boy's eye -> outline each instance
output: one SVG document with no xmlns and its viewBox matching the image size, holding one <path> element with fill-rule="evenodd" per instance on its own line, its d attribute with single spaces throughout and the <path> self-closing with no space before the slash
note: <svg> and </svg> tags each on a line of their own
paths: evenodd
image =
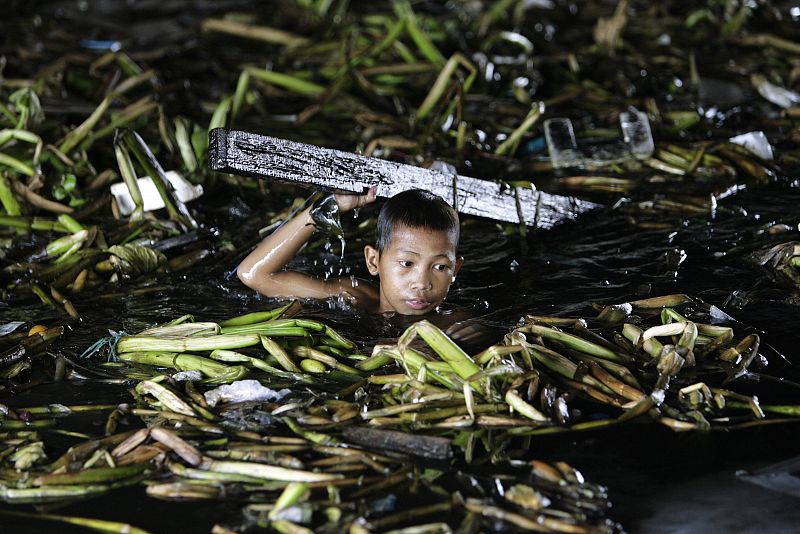
<svg viewBox="0 0 800 534">
<path fill-rule="evenodd" d="M 449 266 L 445 264 L 438 264 L 434 266 L 434 268 L 435 270 L 443 272 L 449 269 Z"/>
<path fill-rule="evenodd" d="M 399 263 L 402 267 L 410 267 L 414 264 L 410 261 L 406 260 L 399 260 L 398 264 Z"/>
</svg>

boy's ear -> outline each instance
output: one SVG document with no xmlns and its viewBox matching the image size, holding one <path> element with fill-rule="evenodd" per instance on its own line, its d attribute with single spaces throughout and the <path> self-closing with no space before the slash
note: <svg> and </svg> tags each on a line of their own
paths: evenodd
<svg viewBox="0 0 800 534">
<path fill-rule="evenodd" d="M 376 248 L 369 245 L 366 245 L 364 248 L 365 262 L 368 270 L 371 275 L 377 276 L 379 272 L 379 262 L 380 252 Z"/>
<path fill-rule="evenodd" d="M 464 258 L 463 256 L 459 256 L 456 261 L 454 268 L 453 275 L 453 279 L 457 275 L 464 262 Z"/>
</svg>

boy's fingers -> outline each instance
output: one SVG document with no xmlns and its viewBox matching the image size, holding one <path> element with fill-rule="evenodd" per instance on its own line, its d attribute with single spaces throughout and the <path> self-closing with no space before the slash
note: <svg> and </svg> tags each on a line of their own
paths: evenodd
<svg viewBox="0 0 800 534">
<path fill-rule="evenodd" d="M 377 186 L 373 186 L 369 188 L 367 193 L 362 197 L 363 201 L 363 205 L 371 203 L 375 201 L 377 197 Z"/>
</svg>

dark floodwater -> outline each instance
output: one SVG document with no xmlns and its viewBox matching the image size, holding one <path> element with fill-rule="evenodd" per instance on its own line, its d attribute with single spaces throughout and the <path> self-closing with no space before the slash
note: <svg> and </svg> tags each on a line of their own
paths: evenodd
<svg viewBox="0 0 800 534">
<path fill-rule="evenodd" d="M 626 218 L 612 209 L 595 213 L 545 234 L 530 236 L 524 241 L 517 235 L 505 236 L 494 224 L 473 220 L 466 224 L 462 249 L 467 261 L 447 303 L 451 307 L 470 307 L 487 323 L 507 330 L 525 313 L 592 316 L 591 302 L 623 302 L 631 298 L 680 292 L 697 296 L 724 309 L 744 326 L 763 331 L 764 351 L 771 363 L 762 373 L 798 380 L 796 347 L 800 341 L 797 307 L 781 301 L 789 294 L 767 280 L 764 272 L 728 250 L 764 240 L 758 230 L 775 221 L 797 226 L 800 190 L 775 186 L 741 193 L 723 200 L 715 219 L 689 220 L 675 231 L 633 231 Z M 535 438 L 529 452 L 532 457 L 565 460 L 583 471 L 589 479 L 609 486 L 614 507 L 610 514 L 632 532 L 766 531 L 792 531 L 800 516 L 794 497 L 766 490 L 736 479 L 735 471 L 762 466 L 800 453 L 795 424 L 725 433 L 678 434 L 658 425 L 637 425 L 611 430 Z M 256 296 L 237 281 L 224 279 L 230 265 L 219 264 L 197 275 L 164 277 L 147 286 L 123 287 L 117 294 L 89 297 L 74 302 L 85 320 L 61 346 L 77 354 L 109 329 L 133 331 L 189 312 L 203 319 L 220 319 L 273 305 L 272 301 Z M 237 517 L 236 506 L 162 503 L 145 497 L 143 489 L 130 489 L 61 509 L 60 513 L 126 520 L 157 533 L 180 530 L 190 512 L 193 531 L 206 532 L 214 522 Z M 43 386 L 4 401 L 12 405 L 38 405 L 53 402 L 121 402 L 127 399 L 125 388 L 70 382 Z M 305 312 L 331 322 L 352 338 L 366 342 L 378 335 L 392 335 L 392 329 L 379 319 L 364 320 L 357 312 L 332 308 L 324 303 L 308 303 Z M 342 264 L 337 250 L 307 254 L 296 266 L 323 275 L 327 270 L 360 272 L 358 245 L 349 244 Z M 796 389 L 777 384 L 754 385 L 763 403 L 798 399 Z M 38 305 L 0 310 L 0 319 L 57 320 Z M 677 248 L 686 254 L 679 266 L 672 259 Z M 95 424 L 88 418 L 84 424 L 92 428 Z"/>
<path fill-rule="evenodd" d="M 622 210 L 604 209 L 546 233 L 530 234 L 525 240 L 486 221 L 468 220 L 464 226 L 461 252 L 467 259 L 445 307 L 468 308 L 499 331 L 508 329 L 525 313 L 592 316 L 591 302 L 611 303 L 670 293 L 686 293 L 722 308 L 741 323 L 741 328 L 762 331 L 762 350 L 771 364 L 760 373 L 799 381 L 800 322 L 797 305 L 788 302 L 792 292 L 772 282 L 766 271 L 747 260 L 746 250 L 765 246 L 769 239 L 762 231 L 772 223 L 783 223 L 794 229 L 781 240 L 798 240 L 800 189 L 788 185 L 799 177 L 795 174 L 781 183 L 745 189 L 720 201 L 715 217 L 682 218 L 664 215 L 672 230 L 643 230 L 632 225 Z M 734 475 L 738 469 L 752 469 L 800 454 L 795 423 L 726 433 L 678 434 L 658 425 L 634 425 L 608 430 L 534 438 L 529 456 L 568 461 L 593 481 L 608 485 L 614 507 L 609 514 L 631 532 L 795 532 L 800 519 L 796 498 L 745 483 Z M 131 283 L 102 294 L 78 296 L 72 300 L 84 319 L 57 348 L 75 356 L 110 329 L 132 332 L 191 312 L 199 319 L 220 319 L 273 306 L 274 302 L 257 296 L 236 281 L 225 278 L 234 261 L 212 260 L 184 275 L 164 275 L 146 284 Z M 56 509 L 57 513 L 126 521 L 153 532 L 208 532 L 215 522 L 238 522 L 239 505 L 227 503 L 169 503 L 147 498 L 139 487 Z M 40 385 L 15 397 L 0 399 L 11 406 L 32 406 L 53 403 L 125 402 L 131 399 L 125 387 L 76 381 Z M 263 219 L 259 204 L 252 198 L 205 198 L 197 207 L 206 214 L 205 220 L 238 229 L 236 245 L 252 240 Z M 304 313 L 322 318 L 355 340 L 368 344 L 376 337 L 397 334 L 392 325 L 323 303 L 308 303 Z M 349 242 L 341 263 L 336 244 L 330 252 L 309 251 L 295 267 L 319 274 L 346 272 L 364 276 L 359 241 Z M 193 15 L 181 11 L 182 2 L 149 2 L 164 19 L 139 36 L 143 47 L 160 45 L 166 36 L 178 34 Z M 229 82 L 218 70 L 209 75 L 203 50 L 195 59 L 180 66 L 196 80 L 205 76 L 204 84 L 196 83 L 191 92 L 213 100 Z M 63 322 L 63 315 L 31 301 L 15 301 L 12 306 L 0 304 L 0 323 L 17 319 L 45 323 Z M 765 380 L 752 386 L 763 402 L 797 402 L 800 396 L 794 387 Z M 0 520 L 0 532 L 84 532 L 57 524 L 4 519 Z M 70 9 L 65 23 L 81 29 L 96 26 L 104 13 L 90 13 L 95 19 Z M 102 424 L 89 417 L 68 422 L 90 433 L 102 434 Z M 52 447 L 65 449 L 75 441 L 44 433 Z M 748 131 L 747 114 L 725 127 Z M 228 1 L 218 9 L 249 8 L 251 3 Z M 197 42 L 187 39 L 180 50 L 197 48 Z M 617 197 L 597 197 L 598 201 L 612 205 Z M 181 113 L 181 102 L 166 101 Z M 209 2 L 196 2 L 210 12 Z M 81 102 L 83 113 L 93 107 Z"/>
</svg>

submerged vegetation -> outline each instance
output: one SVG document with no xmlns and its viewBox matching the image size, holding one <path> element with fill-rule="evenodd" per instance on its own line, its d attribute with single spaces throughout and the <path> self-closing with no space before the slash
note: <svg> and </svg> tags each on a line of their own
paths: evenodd
<svg viewBox="0 0 800 534">
<path fill-rule="evenodd" d="M 682 3 L 497 1 L 359 3 L 303 0 L 262 3 L 227 2 L 91 3 L 38 6 L 13 1 L 0 50 L 0 313 L 0 501 L 36 505 L 36 513 L 6 505 L 0 515 L 60 521 L 106 532 L 144 532 L 128 524 L 62 514 L 58 506 L 138 486 L 155 500 L 225 502 L 236 512 L 214 520 L 219 533 L 268 527 L 281 532 L 450 532 L 502 531 L 609 532 L 619 530 L 603 480 L 585 481 L 576 462 L 540 457 L 532 444 L 543 436 L 661 425 L 676 431 L 710 433 L 796 422 L 800 409 L 794 382 L 761 373 L 768 360 L 783 360 L 765 333 L 738 323 L 716 305 L 684 295 L 629 297 L 621 304 L 599 306 L 591 319 L 567 301 L 546 316 L 526 301 L 493 345 L 469 353 L 427 321 L 416 322 L 397 339 L 369 339 L 302 312 L 298 303 L 275 308 L 258 300 L 253 313 L 222 321 L 220 312 L 163 309 L 156 299 L 146 322 L 119 332 L 119 312 L 130 295 L 154 295 L 183 277 L 220 279 L 263 233 L 277 226 L 301 201 L 295 188 L 207 170 L 208 131 L 222 125 L 428 167 L 436 159 L 452 164 L 463 174 L 592 199 L 607 205 L 606 215 L 624 220 L 626 231 L 672 236 L 680 227 L 710 225 L 722 214 L 735 223 L 748 215 L 731 200 L 747 189 L 796 189 L 800 157 L 800 46 L 795 37 L 800 12 L 769 2 L 707 1 L 688 9 Z M 799 217 L 796 211 L 733 240 L 719 254 L 766 271 L 746 299 L 768 298 L 796 306 L 800 281 Z M 26 394 L 52 383 L 83 382 L 119 388 L 119 393 L 78 405 L 62 397 L 33 407 Z M 654 140 L 654 152 L 619 155 L 621 113 L 646 112 Z M 582 153 L 564 164 L 554 158 L 544 122 L 569 117 Z M 363 222 L 347 230 L 348 240 L 366 240 L 375 221 L 368 210 Z M 665 254 L 666 271 L 676 273 L 686 254 L 678 248 Z M 169 172 L 180 173 L 199 200 L 182 197 Z M 505 225 L 498 231 L 528 244 L 526 230 Z M 309 253 L 328 251 L 329 244 L 314 243 Z"/>
<path fill-rule="evenodd" d="M 737 339 L 731 327 L 694 322 L 681 313 L 713 318 L 720 313 L 682 294 L 602 307 L 595 319 L 528 316 L 499 343 L 471 357 L 435 326 L 424 320 L 411 325 L 394 345 L 376 345 L 370 357 L 360 354 L 355 344 L 321 322 L 292 316 L 300 309 L 296 304 L 218 322 L 195 322 L 189 315 L 132 335 L 119 334 L 99 341 L 84 354 L 93 361 L 79 370 L 90 378 L 121 377 L 135 382 L 133 404 L 68 406 L 61 404 L 4 411 L 3 500 L 9 503 L 52 503 L 89 497 L 142 483 L 150 497 L 167 500 L 235 499 L 245 501 L 240 526 L 269 526 L 281 532 L 362 532 L 402 527 L 402 532 L 449 532 L 449 524 L 480 531 L 498 523 L 528 531 L 613 532 L 619 527 L 605 518 L 609 505 L 605 488 L 589 483 L 571 465 L 530 459 L 530 439 L 544 433 L 575 431 L 654 420 L 676 431 L 705 431 L 790 421 L 800 415 L 800 406 L 760 405 L 757 397 L 735 392 L 737 380 L 761 359 L 758 334 Z M 107 413 L 104 438 L 82 441 L 53 462 L 48 458 L 39 429 L 55 426 L 58 420 L 84 412 Z M 425 506 L 402 505 L 404 491 L 427 502 Z M 13 379 L 13 362 L 6 363 L 2 372 Z M 413 457 L 434 461 L 423 468 Z M 135 427 L 120 432 L 122 420 Z"/>
</svg>

